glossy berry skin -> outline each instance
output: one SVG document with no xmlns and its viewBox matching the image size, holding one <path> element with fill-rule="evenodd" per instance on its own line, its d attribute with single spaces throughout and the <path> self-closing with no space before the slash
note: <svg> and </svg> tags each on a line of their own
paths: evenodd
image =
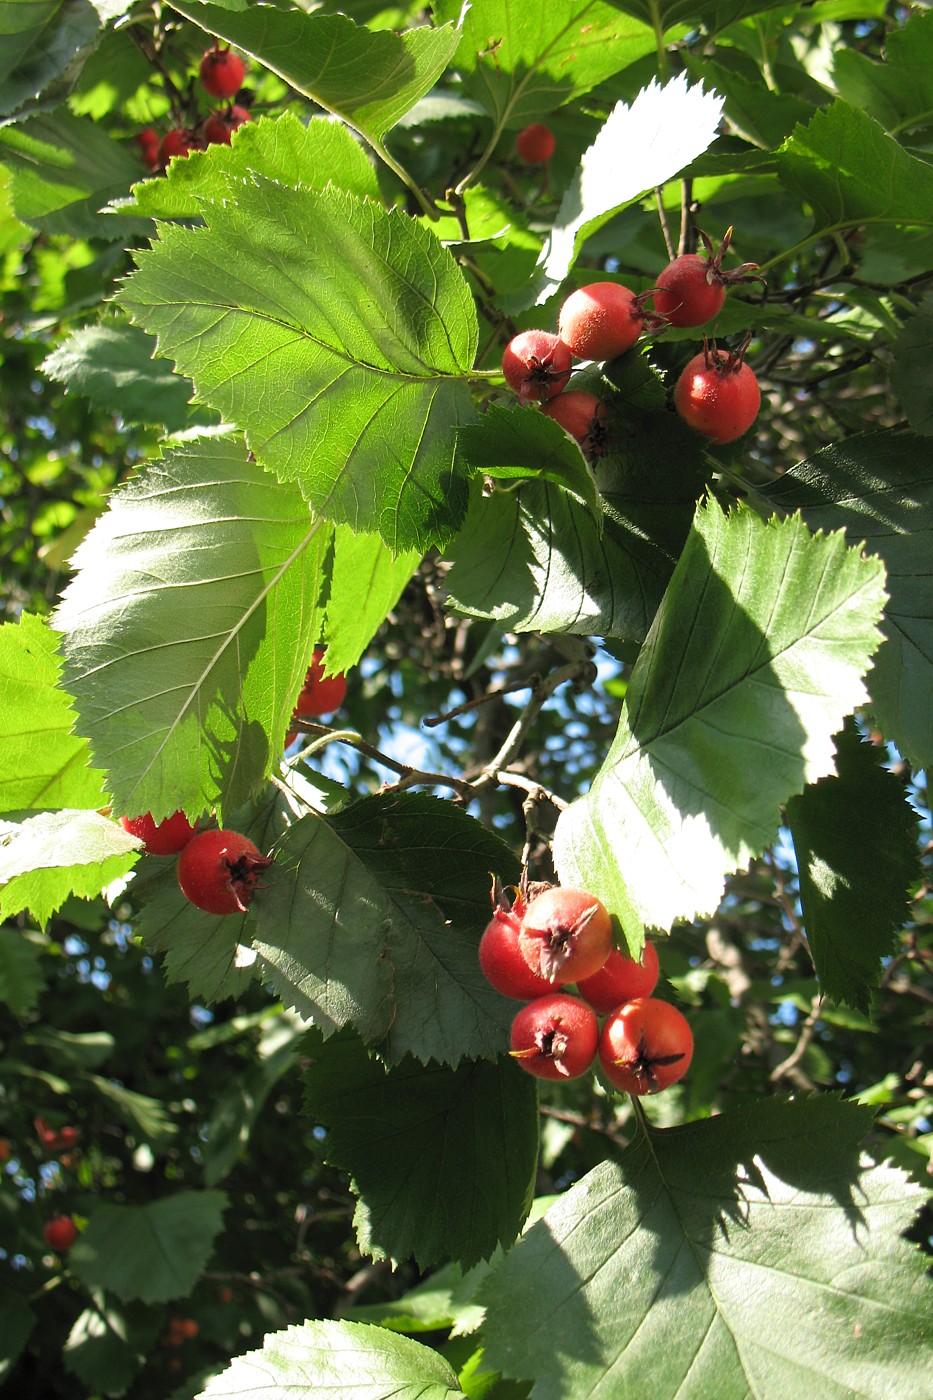
<svg viewBox="0 0 933 1400">
<path fill-rule="evenodd" d="M 633 1095 L 655 1094 L 681 1079 L 689 1067 L 693 1052 L 693 1036 L 688 1023 L 680 1011 L 668 1003 L 648 996 L 627 1002 L 613 1011 L 603 1025 L 598 1048 L 600 1062 L 605 1075 L 616 1088 Z"/>
<path fill-rule="evenodd" d="M 570 390 L 542 406 L 541 412 L 555 421 L 577 441 L 586 456 L 595 457 L 601 454 L 606 433 L 607 415 L 605 405 L 592 394 L 581 390 Z"/>
<path fill-rule="evenodd" d="M 607 1014 L 631 999 L 650 996 L 657 984 L 659 973 L 658 956 L 653 944 L 646 942 L 640 960 L 636 960 L 624 954 L 617 948 L 613 948 L 604 966 L 590 977 L 577 981 L 577 991 L 599 1014 Z"/>
<path fill-rule="evenodd" d="M 270 858 L 262 856 L 254 843 L 240 833 L 220 828 L 199 833 L 184 847 L 178 859 L 177 872 L 179 886 L 187 899 L 205 912 L 218 915 L 247 911 L 259 878 L 272 862 Z"/>
<path fill-rule="evenodd" d="M 707 350 L 691 358 L 677 382 L 674 392 L 674 404 L 679 415 L 688 425 L 718 444 L 731 442 L 746 432 L 757 416 L 760 404 L 760 391 L 755 374 L 743 360 L 721 350 Z"/>
<path fill-rule="evenodd" d="M 204 89 L 213 97 L 220 99 L 228 99 L 235 96 L 242 84 L 245 68 L 243 60 L 229 50 L 216 46 L 203 54 L 199 68 L 199 78 Z"/>
<path fill-rule="evenodd" d="M 135 138 L 144 162 L 150 170 L 157 169 L 159 162 L 159 153 L 160 139 L 157 131 L 152 126 L 146 126 L 138 133 Z"/>
<path fill-rule="evenodd" d="M 521 1000 L 530 1000 L 553 992 L 553 984 L 532 970 L 525 961 L 519 945 L 522 906 L 517 904 L 512 910 L 497 908 L 480 941 L 478 953 L 481 968 L 487 980 L 503 995 Z"/>
<path fill-rule="evenodd" d="M 47 1245 L 52 1249 L 58 1252 L 65 1252 L 71 1248 L 78 1236 L 78 1230 L 70 1216 L 57 1216 L 48 1221 L 43 1228 L 43 1237 Z"/>
<path fill-rule="evenodd" d="M 510 340 L 503 354 L 502 369 L 507 383 L 519 396 L 523 403 L 530 401 L 544 402 L 561 393 L 569 379 L 572 368 L 572 356 L 567 346 L 553 333 L 534 329 L 521 332 Z"/>
<path fill-rule="evenodd" d="M 541 893 L 529 903 L 521 922 L 519 944 L 522 955 L 533 972 L 556 986 L 595 974 L 605 963 L 613 947 L 613 937 L 610 916 L 598 898 L 584 891 L 567 887 L 556 887 Z"/>
<path fill-rule="evenodd" d="M 230 144 L 233 132 L 245 123 L 251 121 L 251 113 L 245 108 L 234 103 L 227 109 L 214 113 L 204 121 L 202 130 L 204 139 L 207 144 Z"/>
<path fill-rule="evenodd" d="M 516 152 L 527 165 L 542 165 L 548 163 L 556 148 L 556 139 L 550 128 L 540 123 L 533 123 L 519 132 L 515 141 Z"/>
<path fill-rule="evenodd" d="M 723 307 L 727 290 L 711 258 L 697 253 L 687 253 L 673 260 L 658 277 L 658 288 L 654 291 L 653 307 L 672 325 L 678 327 L 698 326 L 712 320 Z"/>
<path fill-rule="evenodd" d="M 641 334 L 645 319 L 640 300 L 626 287 L 618 283 L 598 282 L 581 287 L 566 299 L 560 309 L 558 324 L 560 338 L 578 358 L 603 361 L 616 357 L 632 346 Z"/>
<path fill-rule="evenodd" d="M 183 812 L 179 811 L 156 825 L 150 813 L 131 818 L 125 816 L 120 818 L 121 824 L 126 831 L 143 841 L 147 854 L 164 855 L 175 854 L 183 849 L 197 831 L 198 823 L 191 824 Z"/>
<path fill-rule="evenodd" d="M 565 993 L 553 992 L 528 1003 L 517 1012 L 512 1024 L 510 1042 L 512 1056 L 526 1072 L 536 1077 L 554 1080 L 575 1078 L 585 1073 L 595 1058 L 599 1034 L 598 1022 L 592 1009 L 579 999 Z"/>
<path fill-rule="evenodd" d="M 158 150 L 158 165 L 164 168 L 173 157 L 187 157 L 194 145 L 192 137 L 190 133 L 180 128 L 172 128 L 162 137 Z"/>
<path fill-rule="evenodd" d="M 347 689 L 346 677 L 341 673 L 324 677 L 324 651 L 317 649 L 313 652 L 311 665 L 308 669 L 303 687 L 296 703 L 295 714 L 305 718 L 310 718 L 330 713 L 339 708 L 345 698 Z"/>
</svg>

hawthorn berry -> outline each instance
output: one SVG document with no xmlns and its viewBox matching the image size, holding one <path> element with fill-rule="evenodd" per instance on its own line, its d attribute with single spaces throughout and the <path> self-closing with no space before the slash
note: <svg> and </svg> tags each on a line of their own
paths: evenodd
<svg viewBox="0 0 933 1400">
<path fill-rule="evenodd" d="M 524 403 L 530 400 L 543 401 L 553 398 L 561 393 L 569 379 L 572 368 L 571 352 L 558 336 L 550 332 L 532 329 L 520 332 L 507 345 L 502 358 L 502 369 L 506 381 Z"/>
<path fill-rule="evenodd" d="M 566 1079 L 579 1077 L 592 1065 L 596 1052 L 599 1034 L 598 1022 L 592 1008 L 578 998 L 565 993 L 553 993 L 533 1000 L 518 1011 L 511 1025 L 510 1054 L 527 1073 L 546 1079 Z"/>
<path fill-rule="evenodd" d="M 603 361 L 616 357 L 632 346 L 641 333 L 646 321 L 644 304 L 650 292 L 636 296 L 629 288 L 615 282 L 597 282 L 579 288 L 566 298 L 559 311 L 558 328 L 560 338 L 578 358 Z"/>
<path fill-rule="evenodd" d="M 195 145 L 192 133 L 182 128 L 171 128 L 161 139 L 158 150 L 158 165 L 163 168 L 167 166 L 172 157 L 187 157 Z"/>
<path fill-rule="evenodd" d="M 532 123 L 519 132 L 515 140 L 515 146 L 518 154 L 525 163 L 532 165 L 542 165 L 547 163 L 556 150 L 556 139 L 551 129 L 542 123 Z"/>
<path fill-rule="evenodd" d="M 245 123 L 251 121 L 251 114 L 246 108 L 233 103 L 229 108 L 211 114 L 205 121 L 202 128 L 203 138 L 207 144 L 230 144 L 233 132 Z"/>
<path fill-rule="evenodd" d="M 646 942 L 640 960 L 634 959 L 613 948 L 604 966 L 589 978 L 577 979 L 577 991 L 599 1014 L 606 1014 L 622 1004 L 635 998 L 650 996 L 657 984 L 659 973 L 658 956 L 653 944 Z"/>
<path fill-rule="evenodd" d="M 260 876 L 272 863 L 271 858 L 262 856 L 253 842 L 239 832 L 222 829 L 213 829 L 196 834 L 181 851 L 176 868 L 180 888 L 189 901 L 206 912 L 218 915 L 247 911 Z"/>
<path fill-rule="evenodd" d="M 595 457 L 602 453 L 607 429 L 607 412 L 604 404 L 592 394 L 581 390 L 571 390 L 542 405 L 541 412 L 555 421 L 577 441 L 586 456 Z"/>
<path fill-rule="evenodd" d="M 677 412 L 686 423 L 718 444 L 730 443 L 747 431 L 757 416 L 760 404 L 760 392 L 756 376 L 743 359 L 744 349 L 730 352 L 708 347 L 689 361 L 678 379 L 674 392 L 674 402 Z"/>
<path fill-rule="evenodd" d="M 138 146 L 143 160 L 149 169 L 154 170 L 158 168 L 160 139 L 157 131 L 152 126 L 146 126 L 136 135 L 135 140 Z"/>
<path fill-rule="evenodd" d="M 504 995 L 521 1000 L 529 1000 L 551 992 L 554 986 L 549 980 L 532 970 L 524 959 L 519 944 L 521 920 L 525 910 L 524 902 L 520 897 L 510 909 L 503 896 L 481 938 L 478 950 L 480 966 L 489 983 Z"/>
<path fill-rule="evenodd" d="M 200 62 L 199 71 L 200 82 L 206 91 L 213 97 L 220 99 L 229 99 L 236 95 L 242 84 L 245 68 L 244 61 L 228 49 L 222 49 L 216 43 L 213 48 L 205 52 Z"/>
<path fill-rule="evenodd" d="M 305 681 L 295 706 L 295 715 L 305 718 L 310 718 L 330 713 L 339 708 L 346 696 L 347 682 L 344 674 L 339 673 L 324 677 L 325 652 L 320 649 L 315 649 L 312 655 L 312 662 L 306 674 Z"/>
<path fill-rule="evenodd" d="M 653 302 L 655 311 L 675 327 L 691 327 L 704 324 L 716 316 L 724 303 L 728 285 L 762 279 L 758 276 L 756 263 L 746 263 L 727 273 L 721 268 L 722 258 L 731 243 L 731 227 L 724 236 L 718 252 L 714 252 L 713 246 L 706 234 L 700 233 L 707 253 L 685 253 L 672 260 L 659 276 Z"/>
<path fill-rule="evenodd" d="M 640 997 L 621 1005 L 609 1015 L 602 1028 L 598 1050 L 600 1062 L 607 1077 L 616 1088 L 634 1095 L 655 1094 L 680 1080 L 689 1068 L 693 1052 L 693 1036 L 688 1022 L 677 1008 L 666 1002 L 650 997 Z"/>
<path fill-rule="evenodd" d="M 71 1248 L 78 1236 L 78 1230 L 71 1216 L 57 1216 L 46 1222 L 43 1228 L 43 1237 L 47 1245 L 57 1252 L 65 1252 Z"/>
<path fill-rule="evenodd" d="M 585 891 L 568 887 L 554 887 L 536 896 L 529 904 L 522 918 L 519 933 L 519 944 L 522 955 L 532 972 L 553 984 L 569 983 L 592 975 L 604 965 L 613 947 L 613 937 L 610 916 L 600 901 Z"/>
<path fill-rule="evenodd" d="M 173 815 L 156 824 L 150 813 L 131 818 L 125 816 L 120 818 L 121 824 L 126 831 L 143 841 L 147 854 L 164 855 L 175 854 L 181 850 L 194 835 L 198 828 L 198 822 L 190 823 L 183 811 L 177 811 Z"/>
</svg>

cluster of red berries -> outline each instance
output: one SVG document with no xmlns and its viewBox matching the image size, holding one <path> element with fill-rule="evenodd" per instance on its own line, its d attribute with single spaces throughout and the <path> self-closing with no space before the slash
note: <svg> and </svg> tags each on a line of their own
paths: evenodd
<svg viewBox="0 0 933 1400">
<path fill-rule="evenodd" d="M 133 818 L 123 817 L 119 820 L 126 830 L 143 841 L 147 853 L 161 855 L 178 854 L 177 875 L 180 888 L 188 900 L 203 911 L 218 915 L 247 911 L 260 876 L 272 862 L 270 857 L 264 857 L 252 841 L 239 832 L 226 829 L 198 830 L 198 822 L 190 823 L 184 813 L 179 811 L 157 824 L 149 813 Z"/>
<path fill-rule="evenodd" d="M 568 1079 L 582 1076 L 598 1058 L 605 1076 L 617 1089 L 634 1095 L 655 1094 L 681 1079 L 690 1065 L 694 1041 L 688 1023 L 677 1008 L 651 996 L 658 979 L 658 957 L 653 945 L 646 943 L 640 962 L 624 955 L 614 946 L 610 916 L 600 901 L 586 891 L 564 887 L 546 888 L 526 901 L 524 889 L 519 890 L 511 907 L 498 884 L 494 891 L 494 914 L 479 943 L 479 961 L 486 979 L 504 995 L 528 1002 L 513 1018 L 510 1053 L 527 1073 L 546 1079 Z M 564 989 L 575 982 L 578 996 Z M 606 1017 L 600 1030 L 597 1013 Z"/>
<path fill-rule="evenodd" d="M 145 163 L 151 171 L 165 168 L 172 157 L 186 157 L 192 149 L 203 149 L 212 144 L 229 144 L 233 131 L 251 119 L 249 109 L 230 100 L 238 94 L 242 85 L 246 64 L 228 48 L 221 48 L 216 41 L 214 47 L 205 52 L 199 65 L 199 79 L 202 87 L 211 96 L 227 104 L 213 111 L 197 123 L 172 127 L 161 136 L 153 127 L 147 126 L 138 133 L 136 140 Z"/>
<path fill-rule="evenodd" d="M 200 1328 L 197 1322 L 193 1318 L 172 1316 L 169 1320 L 165 1331 L 159 1340 L 163 1346 L 180 1347 L 186 1340 L 191 1340 L 198 1336 Z"/>
<path fill-rule="evenodd" d="M 57 1153 L 63 1151 L 67 1151 L 76 1145 L 80 1137 L 80 1129 L 69 1124 L 57 1129 L 49 1125 L 43 1117 L 37 1115 L 33 1121 L 36 1134 L 41 1148 L 50 1153 Z"/>
<path fill-rule="evenodd" d="M 503 377 L 524 403 L 535 401 L 577 441 L 586 455 L 593 458 L 603 452 L 607 426 L 606 406 L 593 394 L 577 390 L 565 391 L 575 360 L 608 361 L 631 349 L 644 330 L 659 330 L 667 326 L 690 327 L 706 324 L 720 312 L 729 284 L 757 279 L 756 264 L 745 264 L 731 272 L 722 271 L 722 258 L 732 239 L 729 229 L 717 253 L 705 234 L 701 234 L 706 251 L 676 257 L 661 273 L 655 287 L 637 295 L 620 283 L 599 281 L 577 289 L 564 300 L 558 316 L 558 334 L 536 329 L 521 332 L 508 343 L 502 359 Z M 708 345 L 685 366 L 674 389 L 674 407 L 686 423 L 718 444 L 730 442 L 748 430 L 757 415 L 761 399 L 757 379 L 744 359 L 748 338 L 729 352 Z"/>
</svg>

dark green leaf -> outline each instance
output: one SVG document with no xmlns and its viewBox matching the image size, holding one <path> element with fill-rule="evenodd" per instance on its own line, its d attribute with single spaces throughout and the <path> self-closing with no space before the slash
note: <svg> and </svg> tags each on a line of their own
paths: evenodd
<svg viewBox="0 0 933 1400">
<path fill-rule="evenodd" d="M 140 1299 L 150 1304 L 188 1295 L 207 1263 L 215 1240 L 222 1227 L 222 1216 L 228 1197 L 221 1191 L 183 1191 L 142 1206 L 97 1205 L 87 1226 L 69 1253 L 69 1265 L 88 1288 L 101 1287 L 123 1299 Z"/>
<path fill-rule="evenodd" d="M 41 947 L 26 936 L 22 930 L 8 927 L 0 930 L 0 1000 L 6 1004 L 13 1016 L 22 1018 L 35 1009 L 45 981 L 41 966 Z"/>
<path fill-rule="evenodd" d="M 921 301 L 914 315 L 906 320 L 893 346 L 894 363 L 891 372 L 892 384 L 900 399 L 912 428 L 919 433 L 933 437 L 933 294 Z"/>
<path fill-rule="evenodd" d="M 96 7 L 87 0 L 21 0 L 0 5 L 0 114 L 5 115 L 18 111 L 38 99 L 53 85 L 60 86 L 77 58 L 97 37 L 102 22 Z"/>
<path fill-rule="evenodd" d="M 406 1060 L 389 1070 L 367 1056 L 359 1041 L 344 1035 L 315 1052 L 306 1077 L 306 1109 L 327 1129 L 326 1148 L 329 1160 L 350 1172 L 360 1200 L 355 1219 L 362 1250 L 398 1261 L 412 1256 L 423 1269 L 451 1257 L 466 1269 L 515 1239 L 527 1214 L 533 1193 L 537 1146 L 537 1103 L 534 1081 L 504 1056 L 498 1063 L 464 1062 L 455 1070 Z"/>
<path fill-rule="evenodd" d="M 907 800 L 901 782 L 880 766 L 877 753 L 851 726 L 837 738 L 837 776 L 826 777 L 787 803 L 787 818 L 797 855 L 803 920 L 822 993 L 868 1012 L 871 988 L 877 985 L 881 959 L 893 953 L 895 936 L 909 916 L 909 888 L 921 875 L 917 855 L 917 816 Z"/>
</svg>

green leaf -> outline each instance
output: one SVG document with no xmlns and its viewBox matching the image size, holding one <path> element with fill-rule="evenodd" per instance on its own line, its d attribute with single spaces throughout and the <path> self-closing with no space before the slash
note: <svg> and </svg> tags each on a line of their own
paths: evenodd
<svg viewBox="0 0 933 1400">
<path fill-rule="evenodd" d="M 73 701 L 58 684 L 63 664 L 58 654 L 59 638 L 45 621 L 24 612 L 17 624 L 10 622 L 0 625 L 0 811 L 9 812 L 60 806 L 97 808 L 106 802 L 102 774 L 89 766 L 90 751 L 87 741 L 72 734 L 74 719 Z"/>
<path fill-rule="evenodd" d="M 805 122 L 813 113 L 813 105 L 792 94 L 779 92 L 768 86 L 763 72 L 757 71 L 752 76 L 740 74 L 723 64 L 705 58 L 687 57 L 687 71 L 694 80 L 701 81 L 725 98 L 724 113 L 733 133 L 768 152 L 778 147 L 797 123 Z"/>
<path fill-rule="evenodd" d="M 191 996 L 210 1004 L 241 995 L 255 976 L 254 958 L 243 958 L 243 948 L 249 944 L 252 921 L 248 916 L 233 915 L 213 916 L 198 909 L 180 892 L 173 863 L 172 869 L 162 873 L 160 878 L 147 881 L 144 898 L 136 924 L 136 931 L 145 947 L 165 955 L 166 982 L 186 982 Z"/>
<path fill-rule="evenodd" d="M 158 1149 L 165 1148 L 176 1134 L 178 1129 L 167 1108 L 160 1100 L 128 1089 L 120 1083 L 90 1073 L 86 1078 L 111 1105 L 134 1132 L 136 1137 Z"/>
<path fill-rule="evenodd" d="M 6 1004 L 13 1016 L 20 1018 L 35 1010 L 46 980 L 41 969 L 42 949 L 22 931 L 13 927 L 0 928 L 0 1001 Z"/>
<path fill-rule="evenodd" d="M 43 233 L 118 241 L 150 231 L 147 221 L 99 213 L 105 204 L 126 192 L 139 175 L 139 163 L 128 145 L 122 146 L 108 136 L 99 124 L 59 109 L 52 113 L 39 115 L 19 123 L 0 127 L 0 160 L 12 168 L 11 196 L 15 215 L 26 224 Z"/>
<path fill-rule="evenodd" d="M 194 389 L 190 382 L 176 374 L 170 361 L 157 356 L 155 338 L 117 318 L 107 318 L 98 324 L 86 326 L 71 333 L 39 366 L 41 372 L 62 383 L 72 392 L 85 395 L 92 403 L 129 421 L 162 425 L 170 432 L 185 428 L 193 419 L 196 411 L 189 406 Z M 201 410 L 197 415 L 201 422 L 215 418 Z"/>
<path fill-rule="evenodd" d="M 299 184 L 319 191 L 331 183 L 360 198 L 380 198 L 374 167 L 357 139 L 343 126 L 325 117 L 312 117 L 305 123 L 292 111 L 273 117 L 264 116 L 237 129 L 230 145 L 213 144 L 205 151 L 192 150 L 187 159 L 172 161 L 164 175 L 135 184 L 132 199 L 118 202 L 119 209 L 165 219 L 200 217 L 202 198 L 218 201 L 235 194 L 248 170 L 292 188 Z"/>
<path fill-rule="evenodd" d="M 811 530 L 843 529 L 852 543 L 862 542 L 886 564 L 889 598 L 882 623 L 883 642 L 867 680 L 877 725 L 919 769 L 933 763 L 933 585 L 929 565 L 933 541 L 933 477 L 928 440 L 908 433 L 880 432 L 853 436 L 813 454 L 764 491 L 768 499 L 781 510 L 800 510 Z"/>
<path fill-rule="evenodd" d="M 173 0 L 173 7 L 205 29 L 228 41 L 280 76 L 287 84 L 344 120 L 376 144 L 418 100 L 432 88 L 456 52 L 461 36 L 456 26 L 409 28 L 398 34 L 388 30 L 369 30 L 342 14 L 308 14 L 298 7 L 286 10 L 269 5 L 253 5 L 235 12 L 217 5 Z"/>
<path fill-rule="evenodd" d="M 258 1061 L 247 1066 L 220 1095 L 211 1115 L 203 1147 L 204 1177 L 207 1186 L 214 1186 L 227 1175 L 247 1146 L 253 1129 L 260 1117 L 268 1096 L 282 1077 L 295 1065 L 299 1055 L 298 1041 L 300 1032 L 293 1026 L 281 1020 L 273 1031 L 274 1049 L 261 1044 Z"/>
<path fill-rule="evenodd" d="M 70 894 L 93 897 L 134 866 L 139 843 L 116 823 L 96 811 L 63 809 L 28 817 L 19 822 L 0 822 L 0 910 L 6 918 L 28 907 L 41 926 Z"/>
<path fill-rule="evenodd" d="M 857 1396 L 919 1400 L 928 1392 L 933 1353 L 933 1330 L 924 1255 L 901 1236 L 924 1195 L 897 1169 L 858 1158 L 857 1140 L 870 1126 L 871 1112 L 827 1097 L 800 1102 L 772 1100 L 682 1127 L 640 1134 L 618 1162 L 604 1162 L 571 1188 L 492 1273 L 479 1296 L 487 1304 L 485 1362 L 508 1375 L 534 1379 L 536 1400 L 603 1394 L 619 1400 L 648 1395 L 657 1400 L 688 1396 L 744 1397 Z"/>
<path fill-rule="evenodd" d="M 160 348 L 194 381 L 198 395 L 244 429 L 250 449 L 283 480 L 297 480 L 315 511 L 358 532 L 379 533 L 391 549 L 424 548 L 450 532 L 464 511 L 466 488 L 453 469 L 455 427 L 474 413 L 465 381 L 476 353 L 477 327 L 473 300 L 460 269 L 427 229 L 400 213 L 329 190 L 289 189 L 254 175 L 229 203 L 203 205 L 207 229 L 166 228 L 153 250 L 139 254 L 139 268 L 118 298 L 135 321 L 157 334 Z M 277 392 L 267 393 L 271 375 Z"/>
<path fill-rule="evenodd" d="M 76 1320 L 62 1349 L 62 1359 L 65 1369 L 75 1375 L 88 1389 L 91 1394 L 120 1395 L 126 1393 L 133 1379 L 146 1363 L 156 1339 L 157 1323 L 151 1314 L 146 1318 L 142 1309 L 127 1309 L 102 1300 L 85 1308 Z"/>
<path fill-rule="evenodd" d="M 921 876 L 917 855 L 917 816 L 907 799 L 902 783 L 880 765 L 877 752 L 850 727 L 837 741 L 837 773 L 804 790 L 787 804 L 787 817 L 797 857 L 803 919 L 822 994 L 868 1013 L 871 988 L 878 984 L 881 959 L 892 954 L 896 934 L 910 915 L 909 887 Z"/>
<path fill-rule="evenodd" d="M 334 531 L 334 553 L 330 579 L 325 635 L 328 645 L 328 664 L 335 672 L 344 672 L 356 665 L 388 614 L 395 606 L 416 570 L 421 558 L 420 551 L 406 550 L 394 555 L 377 535 L 358 534 L 345 525 L 340 525 Z"/>
<path fill-rule="evenodd" d="M 453 1370 L 437 1351 L 412 1340 L 373 1326 L 335 1321 L 315 1321 L 292 1326 L 283 1332 L 266 1335 L 262 1350 L 238 1356 L 222 1374 L 211 1378 L 195 1400 L 216 1400 L 220 1397 L 257 1397 L 265 1391 L 295 1400 L 317 1400 L 326 1393 L 327 1400 L 445 1400 L 451 1396 L 463 1394 Z"/>
<path fill-rule="evenodd" d="M 635 21 L 601 0 L 567 0 L 559 6 L 544 0 L 473 0 L 463 19 L 463 37 L 456 59 L 457 69 L 469 76 L 464 89 L 502 126 L 514 128 L 539 117 L 580 96 L 655 49 L 655 35 L 648 25 Z M 434 13 L 454 21 L 462 11 L 457 0 L 434 0 Z"/>
<path fill-rule="evenodd" d="M 933 435 L 933 373 L 930 368 L 933 361 L 933 295 L 929 295 L 920 302 L 914 314 L 906 319 L 893 345 L 894 362 L 891 371 L 891 382 L 903 406 L 911 427 L 917 432 L 929 436 Z"/>
<path fill-rule="evenodd" d="M 617 102 L 592 145 L 584 153 L 574 176 L 563 197 L 554 226 L 538 260 L 542 272 L 534 288 L 538 304 L 549 299 L 568 275 L 584 243 L 615 214 L 649 190 L 666 183 L 707 149 L 716 136 L 724 102 L 717 94 L 705 92 L 700 84 L 690 86 L 684 73 L 662 86 L 654 81 L 640 92 L 631 105 Z M 626 160 L 619 160 L 619 151 L 626 151 Z"/>
<path fill-rule="evenodd" d="M 561 882 L 589 888 L 620 918 L 631 945 L 640 947 L 644 925 L 668 929 L 675 920 L 715 911 L 727 873 L 744 866 L 771 841 L 779 823 L 779 805 L 833 768 L 833 737 L 845 715 L 867 698 L 861 679 L 880 638 L 876 625 L 885 597 L 881 564 L 845 547 L 844 535 L 811 536 L 799 516 L 766 524 L 743 506 L 727 516 L 713 500 L 698 509 L 694 527 L 634 669 L 619 729 L 590 793 L 560 815 L 553 850 Z"/>
<path fill-rule="evenodd" d="M 257 925 L 254 945 L 279 996 L 327 1034 L 350 1024 L 393 1062 L 407 1055 L 454 1064 L 465 1057 L 495 1057 L 506 1045 L 512 1006 L 489 986 L 479 968 L 476 948 L 489 917 L 489 871 L 497 871 L 506 884 L 518 877 L 514 856 L 501 840 L 457 807 L 426 795 L 404 795 L 366 798 L 326 820 L 312 814 L 293 824 L 278 843 L 267 887 L 257 890 L 251 909 Z"/>
<path fill-rule="evenodd" d="M 223 1191 L 183 1191 L 142 1206 L 97 1205 L 87 1227 L 69 1253 L 69 1266 L 88 1288 L 101 1287 L 124 1299 L 140 1299 L 150 1304 L 188 1295 L 209 1260 L 215 1239 L 222 1227 L 222 1214 L 229 1200 Z"/>
<path fill-rule="evenodd" d="M 464 425 L 458 436 L 458 453 L 463 465 L 474 472 L 482 472 L 498 479 L 526 478 L 550 481 L 567 491 L 592 513 L 598 515 L 600 504 L 595 479 L 579 447 L 565 431 L 543 414 L 523 407 L 512 408 L 492 403 L 477 423 Z"/>
<path fill-rule="evenodd" d="M 797 126 L 777 155 L 779 178 L 792 195 L 812 205 L 814 216 L 814 234 L 855 224 L 933 224 L 933 171 L 926 162 L 911 156 L 870 117 L 838 99 L 828 107 L 816 113 L 806 126 Z"/>
<path fill-rule="evenodd" d="M 11 1367 L 23 1349 L 37 1322 L 36 1314 L 23 1296 L 11 1289 L 4 1287 L 0 1289 L 0 1382 L 8 1376 Z"/>
<path fill-rule="evenodd" d="M 52 85 L 61 86 L 75 60 L 97 37 L 101 21 L 96 8 L 87 0 L 17 0 L 8 0 L 0 6 L 0 114 L 5 116 L 20 110 L 43 95 Z"/>
<path fill-rule="evenodd" d="M 306 1077 L 306 1109 L 326 1130 L 327 1160 L 349 1172 L 360 1201 L 355 1218 L 361 1250 L 376 1257 L 388 1257 L 396 1263 L 412 1256 L 423 1269 L 450 1257 L 466 1269 L 515 1239 L 531 1205 L 537 1155 L 537 1101 L 534 1081 L 505 1056 L 496 1063 L 466 1062 L 452 1070 L 437 1065 L 421 1066 L 408 1059 L 388 1070 L 367 1055 L 359 1040 L 342 1035 L 314 1053 Z"/>
<path fill-rule="evenodd" d="M 687 23 L 692 29 L 701 25 L 710 36 L 735 24 L 746 16 L 761 15 L 776 9 L 787 9 L 786 0 L 704 0 L 663 0 L 624 0 L 620 7 L 630 14 L 643 18 L 645 22 L 658 26 L 658 33 L 665 33 L 676 25 Z"/>
<path fill-rule="evenodd" d="M 211 806 L 228 811 L 242 803 L 275 766 L 320 624 L 318 602 L 331 530 L 310 517 L 300 494 L 250 462 L 240 442 L 220 439 L 192 443 L 147 466 L 117 493 L 75 556 L 78 573 L 63 595 L 55 624 L 65 635 L 66 679 L 80 707 L 79 732 L 89 739 L 97 761 L 106 768 L 116 811 L 132 815 L 149 810 L 157 821 L 182 808 L 193 818 Z"/>
<path fill-rule="evenodd" d="M 834 54 L 833 79 L 839 95 L 854 108 L 866 113 L 893 134 L 929 126 L 933 120 L 933 15 L 917 11 L 907 19 L 902 28 L 893 29 L 885 36 L 885 61 L 879 64 L 854 48 L 839 47 Z"/>
<path fill-rule="evenodd" d="M 100 1031 L 81 1033 L 68 1032 L 57 1027 L 48 1025 L 36 1027 L 26 1035 L 26 1044 L 41 1046 L 47 1053 L 52 1063 L 58 1062 L 84 1069 L 96 1068 L 110 1057 L 117 1045 L 114 1036 L 108 1032 Z"/>
</svg>

